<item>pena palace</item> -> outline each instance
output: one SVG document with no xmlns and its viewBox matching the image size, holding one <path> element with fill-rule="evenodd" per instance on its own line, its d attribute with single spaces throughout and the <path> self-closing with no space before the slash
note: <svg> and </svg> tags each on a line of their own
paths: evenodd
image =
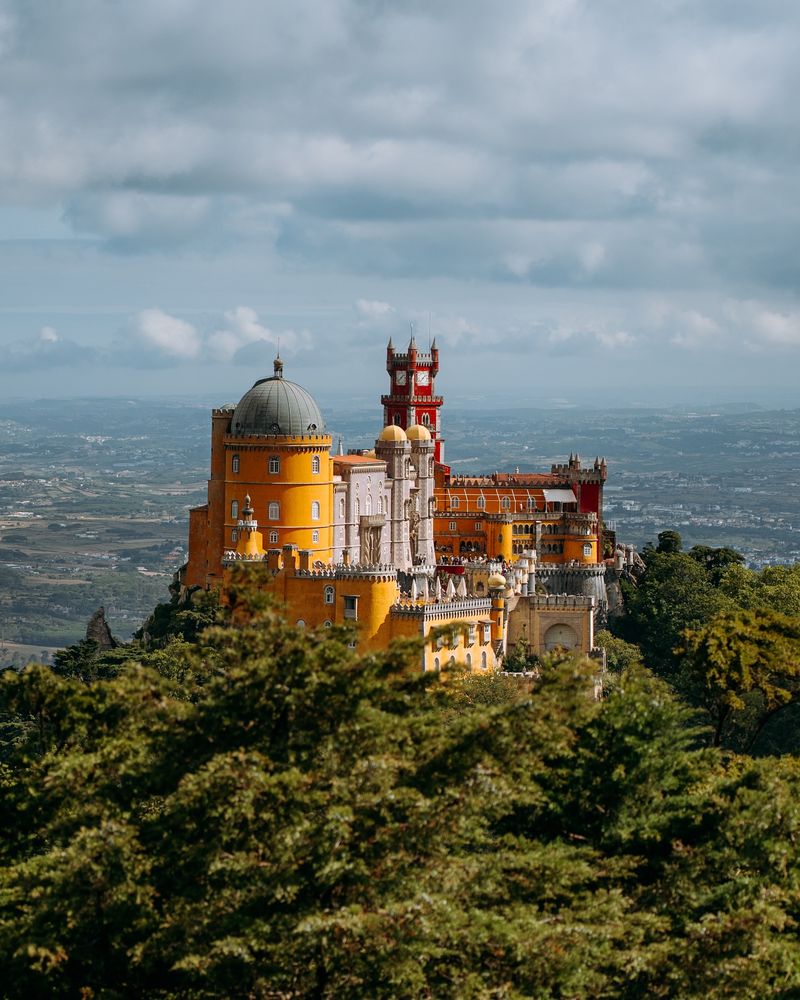
<svg viewBox="0 0 800 1000">
<path fill-rule="evenodd" d="M 583 467 L 577 455 L 541 474 L 454 475 L 446 462 L 441 413 L 443 398 L 434 391 L 440 356 L 435 340 L 428 351 L 418 351 L 413 335 L 404 353 L 395 350 L 390 340 L 386 353 L 388 392 L 381 397 L 383 423 L 372 450 L 332 453 L 332 439 L 316 401 L 304 388 L 284 377 L 284 363 L 276 357 L 273 376 L 259 380 L 234 404 L 211 411 L 211 461 L 207 503 L 190 511 L 188 563 L 179 571 L 183 590 L 223 588 L 233 565 L 246 561 L 258 583 L 273 592 L 290 622 L 311 630 L 354 622 L 359 650 L 384 649 L 395 637 L 421 638 L 420 670 L 437 670 L 457 664 L 472 670 L 499 669 L 508 650 L 522 641 L 534 656 L 558 648 L 591 654 L 595 624 L 607 611 L 606 570 L 611 561 L 603 558 L 603 489 L 607 474 L 605 459 Z"/>
</svg>

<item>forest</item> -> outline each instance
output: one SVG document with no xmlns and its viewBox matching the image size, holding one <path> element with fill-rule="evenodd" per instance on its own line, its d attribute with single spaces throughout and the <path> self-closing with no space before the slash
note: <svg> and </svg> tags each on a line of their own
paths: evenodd
<svg viewBox="0 0 800 1000">
<path fill-rule="evenodd" d="M 501 675 L 419 675 L 410 641 L 381 654 L 359 655 L 346 628 L 307 632 L 290 628 L 243 574 L 232 582 L 227 612 L 211 599 L 160 605 L 132 642 L 106 650 L 87 640 L 59 653 L 52 667 L 32 666 L 0 676 L 0 791 L 5 830 L 0 843 L 0 959 L 5 997 L 468 997 L 792 997 L 800 994 L 800 861 L 800 769 L 795 753 L 800 637 L 800 568 L 746 569 L 734 550 L 695 547 L 684 553 L 678 533 L 664 532 L 644 552 L 645 571 L 626 583 L 627 614 L 599 636 L 609 657 L 603 697 L 592 697 L 594 666 L 558 653 L 541 662 L 532 681 Z"/>
</svg>

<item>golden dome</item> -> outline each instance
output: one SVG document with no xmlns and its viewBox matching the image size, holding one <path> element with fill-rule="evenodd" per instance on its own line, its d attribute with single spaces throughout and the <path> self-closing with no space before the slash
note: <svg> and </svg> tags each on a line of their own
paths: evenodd
<svg viewBox="0 0 800 1000">
<path fill-rule="evenodd" d="M 490 589 L 496 589 L 505 588 L 506 584 L 506 579 L 501 573 L 494 573 L 489 576 L 487 583 Z"/>
<path fill-rule="evenodd" d="M 427 441 L 431 440 L 431 435 L 429 429 L 423 425 L 419 424 L 414 424 L 407 429 L 406 434 L 408 440 L 416 440 Z"/>
<path fill-rule="evenodd" d="M 384 427 L 379 436 L 379 441 L 390 442 L 402 442 L 407 440 L 406 432 L 398 425 L 391 424 Z"/>
</svg>

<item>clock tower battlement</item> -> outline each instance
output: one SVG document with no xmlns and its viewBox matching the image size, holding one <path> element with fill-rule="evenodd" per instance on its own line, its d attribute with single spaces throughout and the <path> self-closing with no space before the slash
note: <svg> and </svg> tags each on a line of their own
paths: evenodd
<svg viewBox="0 0 800 1000">
<path fill-rule="evenodd" d="M 384 426 L 395 424 L 406 430 L 413 425 L 422 425 L 429 430 L 435 447 L 434 454 L 436 462 L 444 462 L 444 441 L 441 437 L 440 414 L 443 397 L 435 395 L 434 382 L 439 370 L 439 352 L 434 339 L 428 352 L 418 351 L 413 334 L 405 353 L 396 352 L 391 339 L 387 345 L 386 368 L 390 378 L 390 392 L 381 396 L 383 411 Z"/>
</svg>

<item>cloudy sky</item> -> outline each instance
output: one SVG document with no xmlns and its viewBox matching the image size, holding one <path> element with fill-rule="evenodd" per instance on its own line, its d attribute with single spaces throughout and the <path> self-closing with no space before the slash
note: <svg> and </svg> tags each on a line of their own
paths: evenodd
<svg viewBox="0 0 800 1000">
<path fill-rule="evenodd" d="M 11 395 L 198 393 L 220 402 L 235 397 L 270 366 L 278 342 L 288 374 L 325 398 L 366 399 L 384 387 L 383 350 L 388 335 L 405 344 L 413 322 L 421 345 L 435 335 L 442 350 L 441 386 L 451 400 L 585 398 L 607 403 L 656 398 L 659 393 L 791 398 L 800 370 L 800 4 L 795 0 L 349 0 L 143 0 L 118 4 L 102 0 L 0 0 L 0 394 Z"/>
</svg>

